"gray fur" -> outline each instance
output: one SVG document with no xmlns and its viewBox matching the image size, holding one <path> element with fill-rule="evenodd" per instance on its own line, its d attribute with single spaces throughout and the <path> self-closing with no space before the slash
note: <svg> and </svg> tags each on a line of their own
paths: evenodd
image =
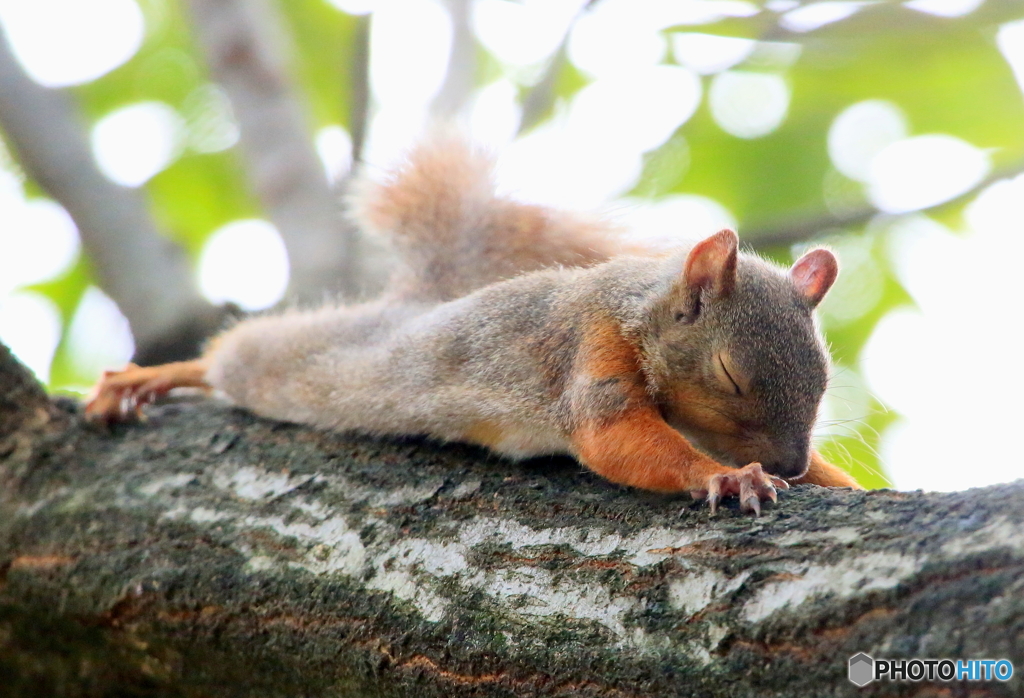
<svg viewBox="0 0 1024 698">
<path fill-rule="evenodd" d="M 353 308 L 335 307 L 250 320 L 225 335 L 213 357 L 207 380 L 239 404 L 265 416 L 338 430 L 354 429 L 379 434 L 422 434 L 443 440 L 467 440 L 482 420 L 508 426 L 509 438 L 494 449 L 514 458 L 569 451 L 569 434 L 584 419 L 613 415 L 627 406 L 623 389 L 607 379 L 593 383 L 573 374 L 581 339 L 580 325 L 597 307 L 608 310 L 628 336 L 643 340 L 649 388 L 656 396 L 667 379 L 682 373 L 720 391 L 708 367 L 708 347 L 730 347 L 755 379 L 756 402 L 748 412 L 751 426 L 779 443 L 778 450 L 805 454 L 811 427 L 824 386 L 827 367 L 824 350 L 806 309 L 783 274 L 760 260 L 743 256 L 735 294 L 723 301 L 705 304 L 703 315 L 691 326 L 667 327 L 657 311 L 662 295 L 680 275 L 678 257 L 653 263 L 650 259 L 623 257 L 589 269 L 555 269 L 531 273 L 481 289 L 466 297 L 442 304 L 396 306 L 380 303 Z M 692 433 L 696 442 L 724 460 L 732 460 L 708 447 L 699 433 Z"/>
</svg>

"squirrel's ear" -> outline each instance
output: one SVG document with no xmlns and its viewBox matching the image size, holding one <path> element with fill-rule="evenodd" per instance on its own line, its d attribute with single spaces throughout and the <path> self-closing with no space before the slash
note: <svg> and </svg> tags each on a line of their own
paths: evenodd
<svg viewBox="0 0 1024 698">
<path fill-rule="evenodd" d="M 803 255 L 793 266 L 790 271 L 790 275 L 799 293 L 809 307 L 813 308 L 818 305 L 835 281 L 838 273 L 838 263 L 834 255 L 826 249 L 815 249 Z"/>
<path fill-rule="evenodd" d="M 723 230 L 697 243 L 688 254 L 684 268 L 684 281 L 687 288 L 692 294 L 703 290 L 709 290 L 715 298 L 730 294 L 735 286 L 736 274 L 738 239 L 736 233 L 728 229 Z"/>
</svg>

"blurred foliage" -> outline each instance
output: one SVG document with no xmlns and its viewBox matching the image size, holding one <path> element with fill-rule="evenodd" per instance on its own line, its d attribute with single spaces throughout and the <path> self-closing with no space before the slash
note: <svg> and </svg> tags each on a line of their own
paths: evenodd
<svg viewBox="0 0 1024 698">
<path fill-rule="evenodd" d="M 322 0 L 290 0 L 279 4 L 291 32 L 295 73 L 307 97 L 313 125 L 317 128 L 333 124 L 340 124 L 351 131 L 354 82 L 359 68 L 355 63 L 354 47 L 358 18 L 344 14 Z"/>
<path fill-rule="evenodd" d="M 78 387 L 86 384 L 87 377 L 80 376 L 73 364 L 70 349 L 68 345 L 68 330 L 74 313 L 86 290 L 92 282 L 88 261 L 81 256 L 68 272 L 57 279 L 32 286 L 29 290 L 36 291 L 50 298 L 55 303 L 59 310 L 64 331 L 51 364 L 49 384 L 52 389 L 60 390 L 72 386 Z"/>
<path fill-rule="evenodd" d="M 706 97 L 713 76 L 704 76 L 705 96 L 698 111 L 660 148 L 646 155 L 644 174 L 633 193 L 650 198 L 672 193 L 700 194 L 721 202 L 736 215 L 741 231 L 769 234 L 796 223 L 820 222 L 818 230 L 838 247 L 855 244 L 862 253 L 861 277 L 872 287 L 845 291 L 872 301 L 853 316 L 839 318 L 824 311 L 824 326 L 835 355 L 837 384 L 856 376 L 858 355 L 879 317 L 910 300 L 889 270 L 882 230 L 862 222 L 844 226 L 839 212 L 825 199 L 828 186 L 844 187 L 858 206 L 867 205 L 860 184 L 845 179 L 831 167 L 826 143 L 829 126 L 842 109 L 865 99 L 888 99 L 906 113 L 911 134 L 948 133 L 990 151 L 996 168 L 1024 162 L 1024 99 L 1007 63 L 993 40 L 999 23 L 1024 16 L 1024 5 L 1007 0 L 989 0 L 976 11 L 960 18 L 942 18 L 915 12 L 894 1 L 865 7 L 853 17 L 801 34 L 779 27 L 779 13 L 766 10 L 752 17 L 727 19 L 713 24 L 668 29 L 799 44 L 800 57 L 788 66 L 770 65 L 759 51 L 733 69 L 781 74 L 792 92 L 788 113 L 781 127 L 762 137 L 745 139 L 729 135 L 714 122 Z M 181 0 L 139 0 L 148 24 L 144 45 L 130 61 L 96 81 L 73 89 L 90 123 L 121 106 L 143 100 L 159 100 L 177 109 L 191 129 L 188 112 L 210 86 L 204 60 L 193 39 Z M 174 163 L 144 185 L 159 225 L 195 258 L 212 230 L 229 221 L 258 214 L 258 207 L 249 193 L 236 147 L 206 153 L 186 143 Z M 284 44 L 290 53 L 292 71 L 306 98 L 311 130 L 331 124 L 351 125 L 358 73 L 353 45 L 359 18 L 348 16 L 322 0 L 278 0 Z M 884 486 L 876 452 L 880 433 L 897 417 L 868 395 L 853 418 L 824 448 L 825 454 L 850 468 L 867 486 Z M 37 287 L 57 303 L 67 323 L 90 280 L 87 262 L 81 261 L 62 278 Z M 560 52 L 552 82 L 555 99 L 543 113 L 550 115 L 588 81 Z M 92 377 L 75 375 L 62 342 L 51 373 L 53 387 L 86 384 Z M 496 57 L 484 55 L 476 72 L 482 82 L 504 72 Z M 761 245 L 766 254 L 786 263 L 797 250 Z M 960 203 L 941 210 L 945 221 L 958 221 Z M 527 99 L 531 85 L 522 84 L 520 96 Z M 747 235 L 746 242 L 758 247 L 759 237 Z"/>
</svg>

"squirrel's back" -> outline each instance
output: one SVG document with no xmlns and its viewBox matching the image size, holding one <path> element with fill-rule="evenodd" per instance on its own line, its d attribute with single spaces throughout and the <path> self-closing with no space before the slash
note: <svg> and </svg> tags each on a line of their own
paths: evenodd
<svg viewBox="0 0 1024 698">
<path fill-rule="evenodd" d="M 355 187 L 351 205 L 353 217 L 364 229 L 389 238 L 397 249 L 403 266 L 391 283 L 395 292 L 422 300 L 445 301 L 463 296 L 486 285 L 531 271 L 556 266 L 588 266 L 608 260 L 624 249 L 609 225 L 601 221 L 516 201 L 496 194 L 492 158 L 456 137 L 439 136 L 422 143 L 410 152 L 404 165 L 391 172 L 382 183 L 364 179 Z"/>
</svg>

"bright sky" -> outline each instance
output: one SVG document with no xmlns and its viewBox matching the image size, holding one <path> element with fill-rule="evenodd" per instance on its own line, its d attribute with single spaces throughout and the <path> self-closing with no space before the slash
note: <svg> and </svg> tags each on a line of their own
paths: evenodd
<svg viewBox="0 0 1024 698">
<path fill-rule="evenodd" d="M 528 201 L 613 211 L 644 237 L 699 237 L 736 223 L 733 214 L 718 202 L 696 195 L 674 195 L 651 203 L 621 199 L 639 177 L 643 153 L 663 145 L 706 98 L 718 126 L 739 138 L 755 139 L 771 133 L 786 121 L 791 95 L 783 73 L 801 55 L 798 44 L 767 44 L 701 34 L 700 24 L 726 17 L 756 15 L 758 7 L 742 0 L 604 0 L 570 29 L 568 57 L 591 81 L 551 122 L 518 139 L 517 81 L 535 79 L 585 0 L 477 0 L 471 21 L 478 38 L 504 66 L 504 76 L 479 90 L 463 120 L 475 139 L 500 149 L 499 184 Z M 957 489 L 1017 478 L 1018 460 L 1003 454 L 1001 445 L 1024 417 L 1016 324 L 1022 298 L 1016 265 L 1024 255 L 1024 237 L 1005 233 L 1024 230 L 1024 176 L 989 186 L 970 207 L 965 230 L 951 231 L 920 215 L 901 218 L 886 231 L 896 272 L 917 305 L 883 318 L 863 354 L 859 373 L 838 375 L 826 416 L 855 420 L 864 416 L 871 393 L 904 416 L 883 438 L 882 457 L 898 488 Z M 872 99 L 848 106 L 835 115 L 827 143 L 836 171 L 862 184 L 870 200 L 885 213 L 911 213 L 976 187 L 991 171 L 987 152 L 949 134 L 917 132 L 896 103 Z M 436 0 L 326 0 L 343 12 L 376 12 L 372 26 L 371 83 L 375 104 L 366 151 L 371 166 L 385 167 L 415 140 L 425 124 L 428 106 L 443 80 L 452 35 L 448 13 Z M 77 259 L 79 244 L 75 225 L 57 203 L 26 197 L 4 151 L 0 153 L 0 337 L 44 380 L 60 336 L 61 318 L 51 300 L 21 288 L 59 276 Z M 144 18 L 135 0 L 0 0 L 0 19 L 23 66 L 39 84 L 64 87 L 96 79 L 129 59 L 143 42 Z M 213 152 L 234 145 L 238 133 L 224 95 L 211 84 L 189 99 L 183 114 L 161 102 L 140 102 L 108 114 L 92 127 L 92 144 L 100 169 L 116 183 L 139 187 L 186 151 Z M 287 286 L 287 263 L 278 232 L 265 220 L 236 221 L 215 232 L 202 254 L 198 272 L 201 290 L 214 301 L 232 300 L 251 310 L 273 306 Z M 85 374 L 125 362 L 132 352 L 130 331 L 114 305 L 99 289 L 90 289 L 71 321 L 68 339 Z M 835 240 L 845 271 L 823 310 L 825 324 L 838 327 L 862 317 L 880 293 L 881 275 L 869 261 L 866 237 Z M 790 31 L 808 31 L 855 14 L 864 3 L 836 1 L 801 7 L 790 0 L 770 1 Z M 339 125 L 315 134 L 327 176 L 335 180 L 350 167 L 350 137 Z M 1024 21 L 1002 27 L 998 46 L 1024 85 Z M 975 10 L 983 0 L 912 0 L 905 4 L 920 11 L 952 18 Z M 770 57 L 775 70 L 755 73 L 731 69 L 756 49 Z M 664 36 L 664 28 L 685 24 L 693 29 Z M 678 65 L 663 65 L 670 54 Z"/>
</svg>

